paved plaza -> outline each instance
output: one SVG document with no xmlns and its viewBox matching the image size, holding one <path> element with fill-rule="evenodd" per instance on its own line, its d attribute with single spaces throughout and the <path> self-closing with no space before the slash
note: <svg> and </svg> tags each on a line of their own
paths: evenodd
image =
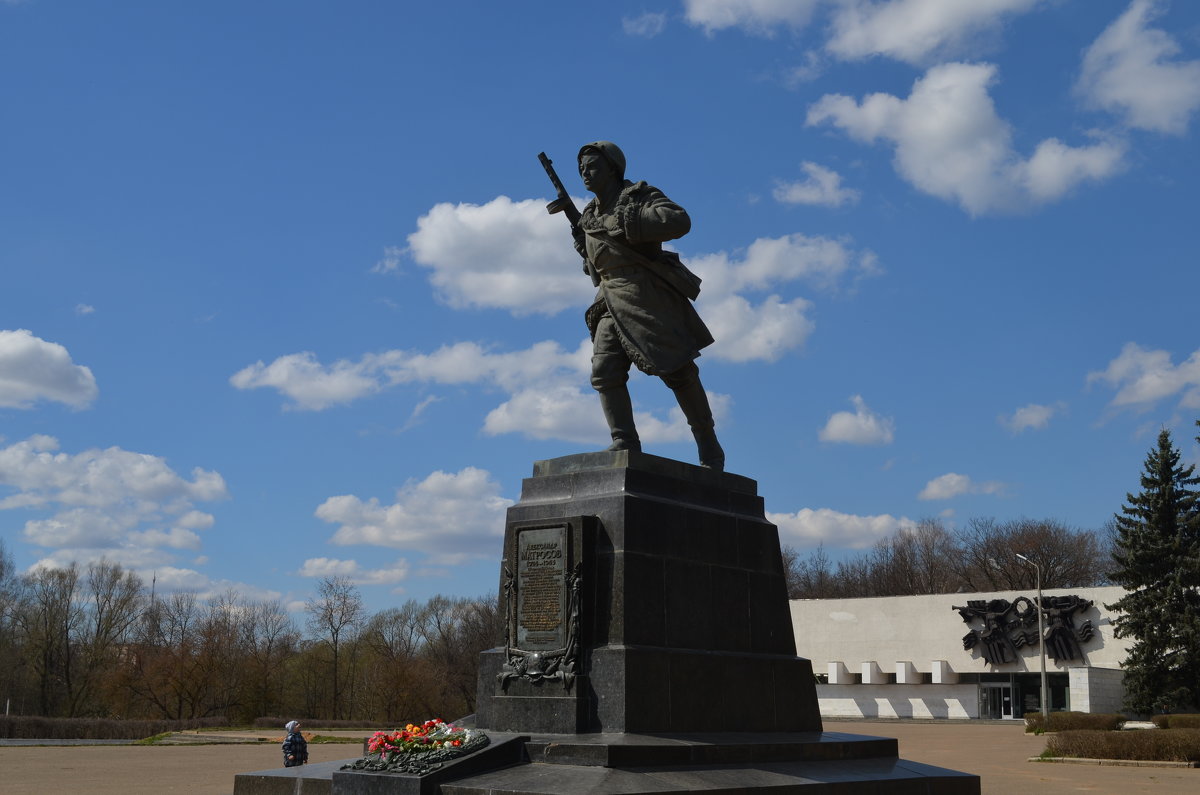
<svg viewBox="0 0 1200 795">
<path fill-rule="evenodd" d="M 1045 738 L 1024 734 L 1022 725 L 970 722 L 826 721 L 826 730 L 897 737 L 903 758 L 981 775 L 983 795 L 1012 795 L 1017 792 L 1092 793 L 1123 795 L 1134 793 L 1192 794 L 1200 791 L 1200 768 L 1121 767 L 1028 762 L 1045 748 Z M 280 764 L 280 751 L 275 745 L 222 744 L 210 745 L 34 747 L 20 746 L 0 747 L 0 790 L 7 795 L 50 795 L 85 792 L 97 795 L 128 795 L 168 793 L 195 795 L 231 795 L 235 774 L 271 768 Z M 310 745 L 310 762 L 322 762 L 355 757 L 356 745 Z M 363 733 L 335 732 L 349 736 Z"/>
</svg>

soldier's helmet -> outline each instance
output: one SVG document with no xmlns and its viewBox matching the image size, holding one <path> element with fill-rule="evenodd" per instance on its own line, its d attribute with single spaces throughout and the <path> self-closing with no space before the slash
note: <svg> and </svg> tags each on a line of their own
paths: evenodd
<svg viewBox="0 0 1200 795">
<path fill-rule="evenodd" d="M 626 165 L 626 159 L 621 149 L 615 144 L 609 141 L 596 141 L 584 145 L 579 151 L 577 158 L 577 164 L 586 153 L 598 153 L 613 166 L 619 180 L 624 180 Z"/>
</svg>

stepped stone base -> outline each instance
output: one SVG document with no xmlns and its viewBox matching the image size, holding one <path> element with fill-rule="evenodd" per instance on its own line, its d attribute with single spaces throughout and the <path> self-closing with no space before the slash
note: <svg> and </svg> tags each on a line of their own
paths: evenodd
<svg viewBox="0 0 1200 795">
<path fill-rule="evenodd" d="M 832 732 L 796 733 L 726 733 L 659 735 L 616 734 L 511 736 L 495 734 L 492 748 L 507 747 L 495 760 L 467 765 L 474 757 L 453 762 L 428 777 L 340 771 L 340 766 L 354 760 L 238 775 L 234 795 L 520 795 L 626 794 L 687 792 L 837 795 L 882 795 L 886 793 L 933 795 L 979 795 L 979 777 L 897 758 L 896 739 Z"/>
</svg>

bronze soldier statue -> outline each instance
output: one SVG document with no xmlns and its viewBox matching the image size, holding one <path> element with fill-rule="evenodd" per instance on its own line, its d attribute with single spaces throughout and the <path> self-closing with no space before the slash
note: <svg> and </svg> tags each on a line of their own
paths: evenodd
<svg viewBox="0 0 1200 795">
<path fill-rule="evenodd" d="M 552 212 L 566 210 L 572 223 L 575 245 L 599 290 L 585 317 L 593 342 L 591 384 L 598 394 L 613 439 L 609 450 L 641 450 L 627 383 L 631 363 L 647 374 L 659 377 L 672 389 L 696 440 L 700 465 L 722 471 L 726 457 L 717 439 L 712 412 L 694 360 L 714 340 L 691 303 L 699 292 L 699 278 L 684 267 L 677 254 L 663 250 L 661 243 L 684 236 L 692 224 L 686 211 L 653 186 L 625 179 L 626 158 L 612 142 L 598 141 L 582 146 L 576 159 L 585 187 L 595 195 L 576 220 L 570 201 L 544 155 L 542 161 L 559 191 L 559 199 L 547 208 Z"/>
</svg>

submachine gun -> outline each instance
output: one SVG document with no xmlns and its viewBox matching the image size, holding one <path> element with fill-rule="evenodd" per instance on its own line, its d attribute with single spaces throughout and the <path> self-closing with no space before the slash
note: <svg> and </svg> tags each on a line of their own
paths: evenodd
<svg viewBox="0 0 1200 795">
<path fill-rule="evenodd" d="M 543 151 L 538 158 L 557 192 L 557 198 L 547 204 L 546 210 L 549 214 L 564 213 L 570 225 L 573 237 L 577 239 L 583 234 L 579 228 L 581 214 L 561 182 L 551 161 Z M 595 286 L 600 285 L 600 278 L 592 264 L 584 257 L 584 268 Z"/>
</svg>

